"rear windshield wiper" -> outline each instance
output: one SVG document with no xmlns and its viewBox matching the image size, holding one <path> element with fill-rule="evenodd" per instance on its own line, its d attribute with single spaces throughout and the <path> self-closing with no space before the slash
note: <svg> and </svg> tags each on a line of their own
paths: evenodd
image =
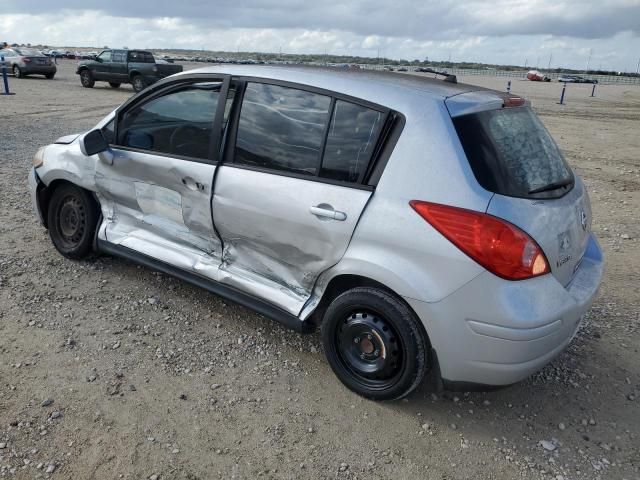
<svg viewBox="0 0 640 480">
<path fill-rule="evenodd" d="M 561 181 L 551 183 L 545 186 L 534 189 L 527 192 L 530 194 L 534 194 L 557 189 L 573 184 L 573 178 L 568 178 L 570 179 L 565 179 Z"/>
</svg>

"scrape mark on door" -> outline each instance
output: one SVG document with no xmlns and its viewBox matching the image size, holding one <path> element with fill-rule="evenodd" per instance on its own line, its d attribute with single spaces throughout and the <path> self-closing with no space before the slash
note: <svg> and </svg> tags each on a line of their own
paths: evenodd
<svg viewBox="0 0 640 480">
<path fill-rule="evenodd" d="M 158 215 L 184 226 L 182 207 L 182 198 L 180 193 L 170 189 L 156 185 L 139 182 L 134 182 L 137 202 L 141 211 L 146 215 Z"/>
</svg>

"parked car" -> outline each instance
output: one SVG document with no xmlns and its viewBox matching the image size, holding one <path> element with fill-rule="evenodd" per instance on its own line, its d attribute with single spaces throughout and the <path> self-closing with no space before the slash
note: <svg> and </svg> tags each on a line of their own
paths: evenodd
<svg viewBox="0 0 640 480">
<path fill-rule="evenodd" d="M 83 87 L 92 89 L 96 81 L 107 81 L 112 88 L 119 88 L 122 83 L 130 83 L 136 93 L 163 78 L 182 71 L 183 66 L 164 63 L 158 65 L 151 52 L 137 50 L 104 50 L 93 60 L 82 61 L 78 63 L 76 73 L 80 75 L 80 80 Z"/>
<path fill-rule="evenodd" d="M 571 168 L 537 116 L 523 98 L 474 86 L 409 75 L 399 85 L 382 72 L 287 66 L 226 66 L 209 67 L 168 77 L 127 101 L 87 133 L 67 136 L 37 151 L 28 181 L 34 206 L 56 249 L 67 258 L 80 259 L 96 251 L 116 255 L 172 275 L 251 308 L 302 333 L 320 325 L 326 358 L 345 386 L 373 400 L 396 399 L 409 393 L 428 376 L 450 388 L 512 384 L 537 371 L 565 349 L 574 335 L 602 280 L 603 256 L 591 228 L 591 209 L 584 183 Z"/>
<path fill-rule="evenodd" d="M 34 49 L 19 47 L 12 47 L 0 50 L 0 56 L 4 56 L 6 65 L 9 70 L 17 78 L 22 78 L 28 75 L 36 74 L 43 75 L 48 79 L 53 79 L 56 73 L 57 69 L 50 58 L 46 56 L 42 53 Z"/>
<path fill-rule="evenodd" d="M 396 71 L 401 72 L 406 72 L 409 70 L 405 67 L 401 67 Z"/>
<path fill-rule="evenodd" d="M 536 70 L 532 70 L 527 73 L 527 79 L 531 81 L 536 81 L 549 82 L 551 81 L 550 77 L 549 77 L 545 74 Z"/>
<path fill-rule="evenodd" d="M 558 79 L 559 82 L 568 83 L 580 83 L 597 84 L 599 80 L 595 79 L 587 78 L 577 75 L 566 74 L 562 74 Z"/>
</svg>

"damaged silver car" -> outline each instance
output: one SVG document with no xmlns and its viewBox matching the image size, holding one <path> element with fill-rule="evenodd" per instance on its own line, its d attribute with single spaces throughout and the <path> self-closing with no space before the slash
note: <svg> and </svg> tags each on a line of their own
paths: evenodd
<svg viewBox="0 0 640 480">
<path fill-rule="evenodd" d="M 448 388 L 511 384 L 529 376 L 557 356 L 571 341 L 601 282 L 604 260 L 591 228 L 591 210 L 585 187 L 524 99 L 468 85 L 409 75 L 301 67 L 217 66 L 172 76 L 135 95 L 86 134 L 64 137 L 38 151 L 29 178 L 34 206 L 56 249 L 67 258 L 80 259 L 96 251 L 119 256 L 177 277 L 249 307 L 302 333 L 320 325 L 328 364 L 347 387 L 369 399 L 398 399 L 415 389 L 427 376 Z"/>
</svg>

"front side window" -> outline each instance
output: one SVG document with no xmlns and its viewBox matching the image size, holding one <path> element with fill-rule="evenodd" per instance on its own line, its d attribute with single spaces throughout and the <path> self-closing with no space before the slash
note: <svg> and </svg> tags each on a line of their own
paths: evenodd
<svg viewBox="0 0 640 480">
<path fill-rule="evenodd" d="M 112 51 L 104 51 L 97 57 L 103 62 L 111 62 Z"/>
<path fill-rule="evenodd" d="M 321 168 L 320 176 L 335 180 L 350 182 L 358 182 L 364 175 L 374 150 L 385 116 L 380 112 L 365 107 L 341 100 L 337 100 L 333 111 Z"/>
<path fill-rule="evenodd" d="M 208 159 L 213 123 L 219 98 L 220 82 L 196 84 L 152 100 L 137 107 L 126 113 L 120 125 L 118 135 L 120 145 L 133 148 L 202 159 Z"/>
<path fill-rule="evenodd" d="M 331 104 L 331 97 L 291 88 L 250 82 L 246 88 L 241 109 L 235 148 L 235 163 L 303 174 L 316 175 L 318 171 L 319 160 Z"/>
</svg>

